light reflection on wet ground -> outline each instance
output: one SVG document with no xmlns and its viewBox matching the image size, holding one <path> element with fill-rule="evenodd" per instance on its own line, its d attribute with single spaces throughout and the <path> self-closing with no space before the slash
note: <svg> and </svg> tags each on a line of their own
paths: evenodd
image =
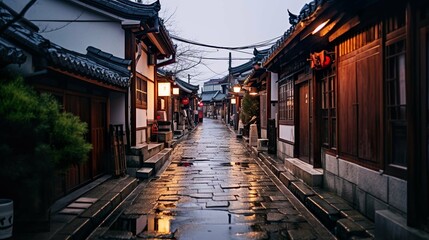
<svg viewBox="0 0 429 240">
<path fill-rule="evenodd" d="M 287 239 L 288 230 L 305 229 L 312 233 L 312 228 L 256 163 L 252 157 L 239 140 L 218 120 L 205 119 L 203 124 L 186 139 L 176 146 L 172 154 L 172 163 L 158 179 L 152 180 L 137 198 L 132 207 L 126 210 L 124 214 L 138 214 L 147 216 L 147 221 L 139 224 L 146 224 L 142 232 L 137 234 L 138 239 L 213 239 Z"/>
</svg>

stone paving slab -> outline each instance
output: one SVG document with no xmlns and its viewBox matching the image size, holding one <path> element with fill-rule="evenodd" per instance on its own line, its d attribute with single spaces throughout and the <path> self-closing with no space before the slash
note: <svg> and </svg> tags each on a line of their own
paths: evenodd
<svg viewBox="0 0 429 240">
<path fill-rule="evenodd" d="M 227 201 L 210 201 L 206 203 L 206 207 L 209 208 L 218 208 L 227 207 L 229 206 L 229 202 Z"/>
</svg>

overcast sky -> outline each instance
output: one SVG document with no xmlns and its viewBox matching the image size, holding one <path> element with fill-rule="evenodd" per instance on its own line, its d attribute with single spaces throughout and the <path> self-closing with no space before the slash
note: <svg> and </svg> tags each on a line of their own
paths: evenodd
<svg viewBox="0 0 429 240">
<path fill-rule="evenodd" d="M 268 40 L 279 37 L 290 27 L 287 10 L 288 9 L 293 13 L 297 14 L 308 0 L 221 0 L 160 0 L 161 4 L 161 9 L 160 14 L 162 18 L 172 17 L 167 26 L 174 34 L 183 38 L 206 44 L 220 46 L 234 47 L 251 45 Z M 206 81 L 210 79 L 224 77 L 228 72 L 228 60 L 204 60 L 205 65 L 200 65 L 196 72 L 202 73 L 197 76 L 191 76 L 191 83 L 201 85 Z M 204 54 L 204 57 L 215 58 L 228 58 L 228 50 L 219 50 L 215 49 L 198 47 L 198 49 L 210 52 Z M 246 54 L 232 51 L 232 58 L 252 58 L 253 54 Z M 240 60 L 232 60 L 233 67 L 243 63 L 246 61 Z M 254 49 L 250 49 L 245 52 L 252 53 Z M 264 49 L 270 46 L 259 49 Z"/>
</svg>

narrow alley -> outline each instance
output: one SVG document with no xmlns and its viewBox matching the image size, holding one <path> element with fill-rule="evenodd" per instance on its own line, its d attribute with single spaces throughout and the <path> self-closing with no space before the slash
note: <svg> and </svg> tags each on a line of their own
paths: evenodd
<svg viewBox="0 0 429 240">
<path fill-rule="evenodd" d="M 147 216 L 147 225 L 145 231 L 136 234 L 139 238 L 204 239 L 324 239 L 333 238 L 327 230 L 303 207 L 287 189 L 280 190 L 242 143 L 219 119 L 205 119 L 203 123 L 185 139 L 174 148 L 171 157 L 171 163 L 160 175 L 151 180 L 138 195 L 132 205 L 125 210 L 122 218 L 127 219 L 127 216 Z M 140 229 L 146 225 L 146 217 L 141 221 L 136 221 L 141 223 Z M 116 224 L 122 226 L 125 224 Z"/>
</svg>

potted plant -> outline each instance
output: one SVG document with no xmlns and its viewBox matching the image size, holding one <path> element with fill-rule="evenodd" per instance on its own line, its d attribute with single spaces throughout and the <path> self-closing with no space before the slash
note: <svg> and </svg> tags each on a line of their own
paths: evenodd
<svg viewBox="0 0 429 240">
<path fill-rule="evenodd" d="M 78 164 L 87 159 L 91 146 L 83 137 L 87 130 L 87 126 L 76 117 L 69 113 L 62 112 L 59 105 L 53 97 L 47 94 L 39 94 L 24 83 L 22 77 L 1 73 L 0 84 L 0 198 L 8 198 L 14 200 L 14 228 L 19 228 L 22 223 L 26 228 L 31 227 L 35 230 L 49 230 L 49 209 L 53 201 L 53 181 L 54 171 L 67 169 L 71 164 Z"/>
</svg>

